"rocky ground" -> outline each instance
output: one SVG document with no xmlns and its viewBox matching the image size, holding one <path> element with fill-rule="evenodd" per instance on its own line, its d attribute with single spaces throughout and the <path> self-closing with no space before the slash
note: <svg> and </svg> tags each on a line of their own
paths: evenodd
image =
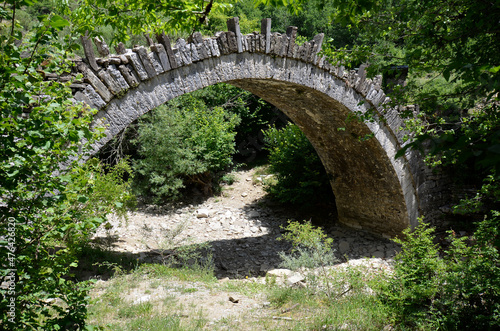
<svg viewBox="0 0 500 331">
<path fill-rule="evenodd" d="M 262 178 L 254 174 L 254 170 L 245 170 L 234 173 L 236 181 L 232 184 L 224 187 L 220 195 L 205 199 L 201 196 L 193 197 L 192 201 L 161 207 L 151 205 L 141 207 L 129 214 L 128 220 L 111 218 L 107 227 L 102 227 L 96 234 L 96 240 L 106 244 L 113 251 L 136 254 L 140 261 L 151 262 L 160 262 L 171 248 L 182 245 L 206 242 L 210 244 L 218 278 L 243 278 L 247 276 L 263 276 L 269 270 L 278 268 L 280 260 L 277 252 L 290 250 L 290 244 L 277 240 L 283 231 L 280 226 L 286 225 L 287 221 L 305 217 L 288 208 L 273 203 L 267 199 L 261 185 Z M 375 236 L 367 232 L 346 227 L 333 222 L 334 215 L 322 215 L 322 220 L 312 219 L 318 223 L 325 224 L 324 228 L 333 239 L 339 262 L 366 257 L 371 258 L 392 259 L 399 247 L 390 240 Z"/>
<path fill-rule="evenodd" d="M 177 247 L 194 243 L 208 243 L 212 254 L 219 285 L 215 287 L 201 283 L 173 280 L 166 283 L 157 279 L 144 278 L 123 293 L 123 299 L 131 306 L 150 302 L 159 310 L 164 304 L 173 306 L 179 316 L 186 319 L 202 316 L 208 320 L 205 329 L 233 329 L 236 324 L 240 330 L 288 329 L 291 318 L 282 316 L 283 311 L 273 309 L 262 292 L 244 294 L 233 289 L 242 287 L 238 282 L 266 283 L 265 273 L 273 275 L 284 286 L 306 286 L 303 276 L 288 270 L 279 269 L 280 259 L 277 253 L 291 248 L 288 243 L 277 240 L 284 231 L 280 228 L 291 219 L 304 219 L 307 215 L 273 203 L 267 199 L 261 185 L 262 179 L 252 170 L 236 171 L 234 184 L 223 187 L 222 194 L 207 199 L 197 195 L 190 201 L 171 206 L 143 206 L 129 214 L 128 220 L 110 219 L 108 225 L 99 229 L 94 239 L 112 251 L 122 254 L 130 254 L 141 262 L 158 263 Z M 339 264 L 331 268 L 341 268 L 347 265 L 362 265 L 367 268 L 384 272 L 390 269 L 391 260 L 399 247 L 389 240 L 375 236 L 366 232 L 345 227 L 333 222 L 334 215 L 316 210 L 316 214 L 310 217 L 318 223 L 325 224 L 324 229 L 333 239 Z M 104 293 L 117 282 L 138 282 L 126 275 L 114 280 L 99 280 L 90 295 L 98 302 L 106 299 Z M 93 319 L 92 323 L 103 323 Z M 230 321 L 230 326 L 225 326 Z"/>
</svg>

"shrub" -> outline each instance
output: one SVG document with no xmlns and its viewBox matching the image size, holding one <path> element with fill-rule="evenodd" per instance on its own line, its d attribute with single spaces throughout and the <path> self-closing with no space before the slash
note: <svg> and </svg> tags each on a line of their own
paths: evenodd
<svg viewBox="0 0 500 331">
<path fill-rule="evenodd" d="M 236 134 L 235 139 L 239 152 L 246 156 L 249 149 L 260 152 L 263 144 L 261 131 L 268 128 L 270 124 L 280 120 L 280 124 L 286 116 L 269 103 L 247 91 L 241 89 L 228 84 L 220 83 L 191 93 L 190 96 L 204 103 L 207 108 L 222 107 L 227 111 L 238 116 L 240 120 L 235 129 Z M 179 99 L 185 98 L 184 96 Z"/>
<path fill-rule="evenodd" d="M 281 266 L 287 268 L 294 270 L 301 268 L 315 268 L 319 267 L 323 276 L 323 280 L 327 287 L 327 294 L 330 298 L 332 294 L 331 285 L 325 267 L 333 264 L 338 261 L 334 254 L 336 252 L 332 249 L 333 239 L 328 237 L 321 228 L 313 226 L 311 222 L 300 223 L 295 221 L 289 221 L 287 226 L 284 228 L 287 232 L 277 240 L 287 240 L 293 244 L 293 248 L 290 255 L 280 251 L 279 255 L 282 260 Z"/>
<path fill-rule="evenodd" d="M 442 258 L 434 242 L 433 229 L 422 223 L 412 232 L 405 230 L 406 240 L 397 240 L 402 246 L 402 252 L 397 255 L 394 273 L 382 295 L 383 301 L 392 309 L 396 322 L 409 327 L 424 326 L 433 328 L 458 330 L 465 329 L 478 329 L 485 330 L 500 328 L 500 255 L 498 251 L 498 228 L 499 212 L 493 212 L 492 217 L 479 223 L 473 238 L 459 238 L 450 230 L 448 239 L 450 246 L 442 252 Z"/>
<path fill-rule="evenodd" d="M 428 227 L 426 223 L 421 223 L 412 233 L 409 228 L 402 233 L 406 236 L 406 241 L 394 240 L 402 245 L 402 251 L 395 257 L 394 274 L 383 294 L 384 300 L 392 309 L 396 315 L 396 322 L 406 324 L 413 324 L 425 319 L 429 312 L 430 306 L 439 293 L 441 289 L 445 267 L 443 260 L 439 258 L 439 253 L 437 245 L 433 244 L 433 237 L 434 229 Z"/>
<path fill-rule="evenodd" d="M 266 187 L 266 191 L 276 198 L 281 202 L 285 202 L 296 203 L 306 205 L 318 201 L 318 197 L 333 200 L 332 193 L 328 177 L 320 160 L 315 150 L 304 134 L 296 125 L 290 123 L 281 129 L 271 128 L 264 132 L 265 138 L 267 144 L 265 148 L 269 151 L 270 171 L 275 174 L 276 181 Z"/>
<path fill-rule="evenodd" d="M 163 199 L 174 199 L 180 196 L 180 189 L 191 183 L 202 185 L 206 192 L 210 191 L 215 172 L 223 170 L 232 164 L 232 155 L 235 151 L 234 144 L 234 129 L 239 120 L 236 116 L 228 113 L 222 108 L 218 107 L 207 109 L 204 103 L 188 95 L 181 99 L 177 99 L 164 106 L 158 108 L 139 122 L 138 138 L 140 159 L 134 162 L 134 168 L 138 174 L 136 184 L 139 192 L 145 195 L 152 194 L 156 201 Z"/>
</svg>

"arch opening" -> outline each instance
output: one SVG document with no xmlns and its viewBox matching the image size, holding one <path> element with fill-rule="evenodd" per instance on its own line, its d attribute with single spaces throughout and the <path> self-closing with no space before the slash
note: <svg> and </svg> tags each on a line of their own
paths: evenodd
<svg viewBox="0 0 500 331">
<path fill-rule="evenodd" d="M 321 159 L 328 174 L 335 197 L 339 221 L 352 227 L 368 229 L 374 232 L 386 234 L 395 234 L 407 227 L 409 223 L 405 202 L 400 183 L 386 152 L 373 136 L 373 132 L 363 123 L 349 119 L 350 110 L 343 104 L 314 89 L 293 83 L 280 81 L 256 79 L 246 79 L 235 81 L 229 81 L 229 83 L 249 91 L 276 106 L 298 125 L 313 145 Z"/>
</svg>

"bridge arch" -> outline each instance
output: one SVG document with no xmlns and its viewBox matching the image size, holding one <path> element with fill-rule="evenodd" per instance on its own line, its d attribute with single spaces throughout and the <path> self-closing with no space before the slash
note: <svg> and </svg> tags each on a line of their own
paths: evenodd
<svg viewBox="0 0 500 331">
<path fill-rule="evenodd" d="M 151 45 L 151 51 L 142 46 L 131 50 L 121 49 L 120 54 L 96 59 L 87 48 L 87 60 L 77 63 L 78 70 L 84 74 L 85 81 L 74 88 L 74 98 L 99 109 L 94 122 L 107 125 L 106 137 L 93 146 L 96 153 L 110 139 L 142 115 L 176 97 L 218 83 L 228 83 L 251 92 L 278 107 L 299 126 L 314 146 L 326 169 L 336 198 L 339 221 L 347 225 L 389 236 L 398 235 L 406 226 L 415 226 L 423 208 L 421 196 L 428 193 L 421 189 L 427 181 L 420 171 L 422 164 L 417 154 L 409 152 L 405 157 L 395 159 L 396 152 L 401 147 L 403 133 L 400 129 L 403 123 L 396 109 L 387 109 L 383 106 L 387 99 L 380 86 L 380 77 L 372 80 L 365 77 L 363 70 L 348 72 L 340 67 L 335 67 L 317 55 L 321 47 L 322 35 L 300 46 L 295 44 L 295 31 L 292 27 L 285 35 L 270 32 L 270 21 L 263 21 L 262 34 L 240 35 L 236 17 L 228 26 L 230 30 L 214 38 L 204 39 L 195 34 L 192 43 L 179 42 L 172 48 L 166 35 L 158 36 L 160 43 Z M 348 121 L 349 114 L 362 113 L 374 111 L 376 120 L 371 122 Z"/>
</svg>

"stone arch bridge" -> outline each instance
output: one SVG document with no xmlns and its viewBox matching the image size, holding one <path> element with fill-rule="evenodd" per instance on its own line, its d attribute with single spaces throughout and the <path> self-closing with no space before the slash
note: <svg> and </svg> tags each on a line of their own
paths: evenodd
<svg viewBox="0 0 500 331">
<path fill-rule="evenodd" d="M 385 108 L 388 99 L 381 88 L 381 78 L 367 79 L 362 69 L 348 72 L 341 67 L 335 67 L 318 54 L 321 49 L 323 34 L 317 35 L 312 41 L 297 45 L 296 40 L 297 29 L 290 26 L 284 34 L 271 33 L 271 19 L 262 19 L 261 32 L 242 36 L 237 18 L 228 20 L 228 32 L 218 32 L 215 37 L 203 38 L 200 33 L 194 33 L 187 42 L 180 38 L 173 46 L 165 34 L 157 35 L 157 43 L 147 37 L 150 46 L 127 49 L 121 43 L 116 47 L 117 55 L 110 55 L 108 47 L 98 38 L 93 39 L 101 56 L 96 59 L 90 39 L 82 37 L 86 59 L 76 62 L 76 69 L 83 74 L 85 80 L 73 84 L 74 98 L 100 110 L 95 117 L 95 124 L 107 124 L 106 137 L 93 146 L 95 152 L 133 121 L 158 106 L 178 96 L 215 84 L 223 82 L 245 89 L 275 105 L 297 124 L 312 143 L 321 159 L 329 176 L 336 199 L 339 221 L 347 225 L 388 236 L 398 235 L 405 227 L 416 225 L 418 217 L 423 214 L 432 215 L 436 205 L 434 179 L 423 165 L 418 153 L 409 152 L 403 157 L 395 159 L 395 154 L 402 145 L 403 123 L 396 108 Z M 348 120 L 349 114 L 369 112 L 374 112 L 376 120 L 366 123 Z"/>
</svg>

